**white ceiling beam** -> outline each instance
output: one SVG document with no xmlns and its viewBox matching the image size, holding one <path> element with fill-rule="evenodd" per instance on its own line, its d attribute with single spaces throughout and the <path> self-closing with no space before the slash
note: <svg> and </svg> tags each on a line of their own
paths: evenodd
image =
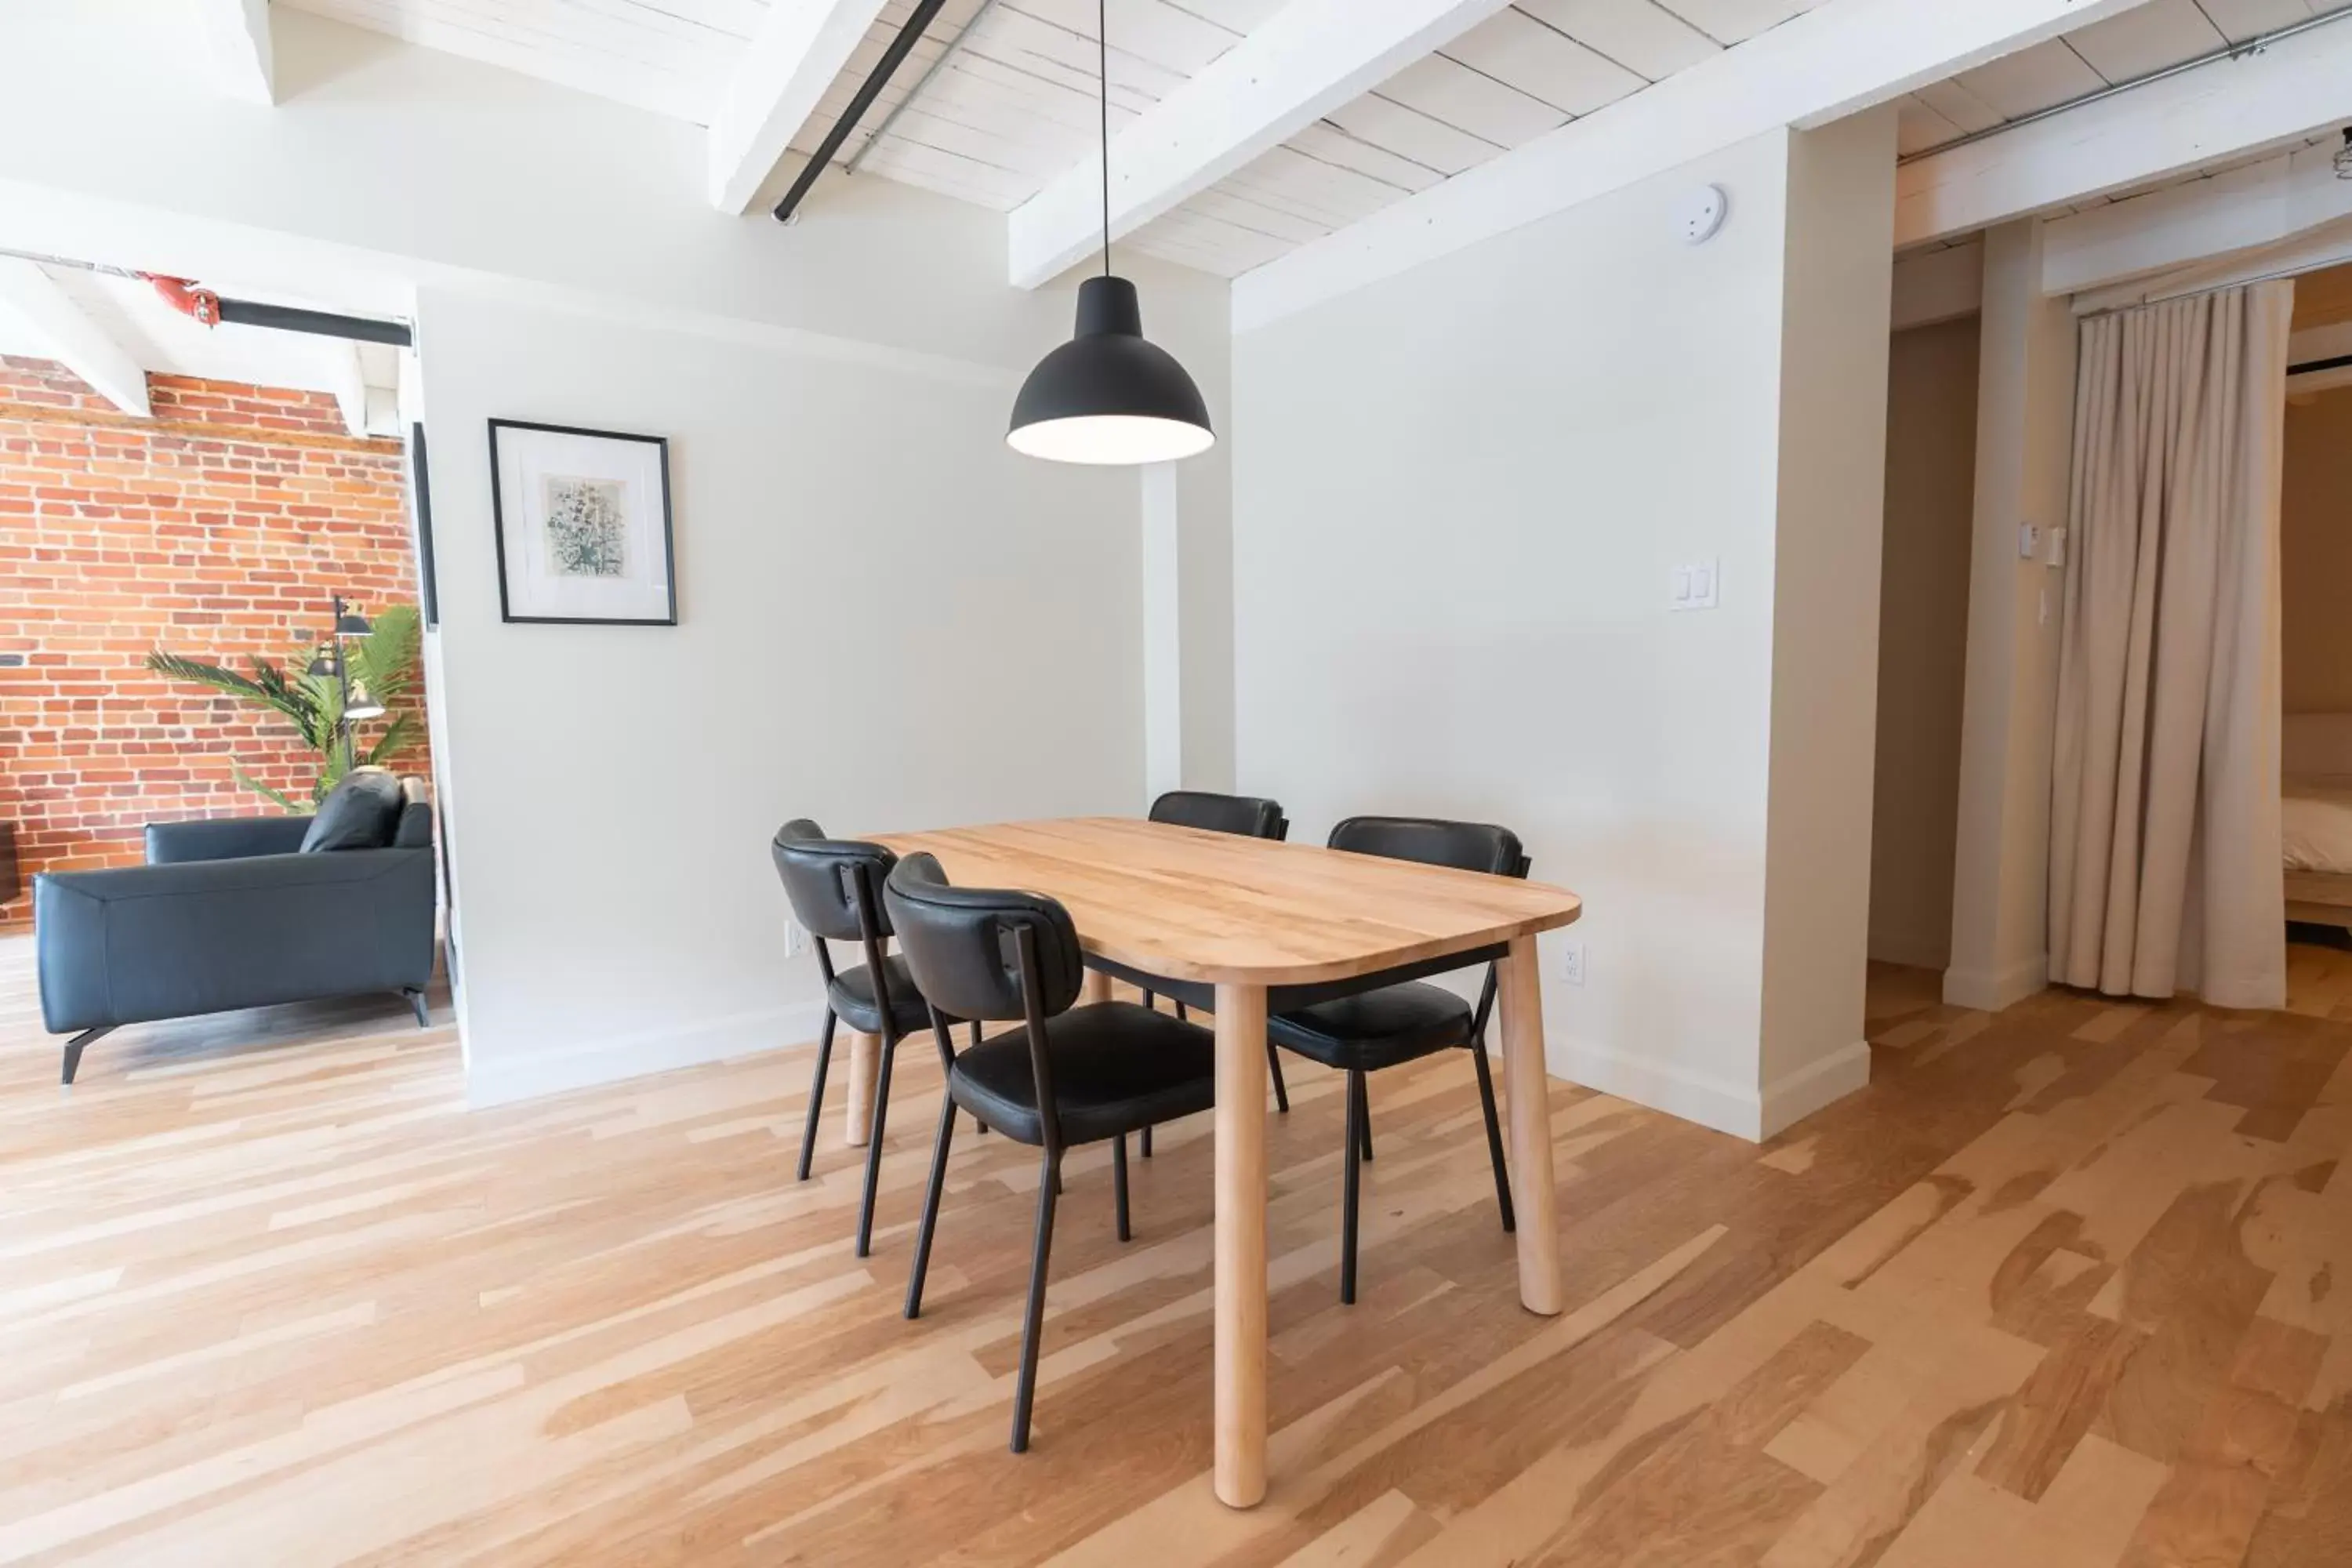
<svg viewBox="0 0 2352 1568">
<path fill-rule="evenodd" d="M 883 9 L 887 0 L 780 0 L 770 5 L 760 32 L 733 73 L 708 130 L 710 200 L 723 211 L 740 216 L 750 208 L 756 195 Z"/>
<path fill-rule="evenodd" d="M 16 320 L 21 334 L 124 412 L 143 417 L 152 416 L 144 370 L 36 263 L 14 258 L 0 258 L 0 311 Z"/>
<path fill-rule="evenodd" d="M 242 100 L 266 106 L 275 104 L 274 52 L 268 0 L 188 0 L 196 9 L 217 82 L 225 91 Z"/>
<path fill-rule="evenodd" d="M 1290 0 L 1281 10 L 1121 132 L 1111 145 L 1110 231 L 1123 237 L 1184 202 L 1503 8 L 1507 0 Z M 1066 170 L 1012 213 L 1008 223 L 1009 272 L 1015 287 L 1036 288 L 1093 253 L 1101 242 L 1102 160 L 1097 153 Z"/>
<path fill-rule="evenodd" d="M 1966 4 L 1923 4 L 1918 0 L 1830 0 L 1807 13 L 1244 275 L 1233 288 L 1234 330 L 1244 331 L 1782 127 L 1815 128 L 2081 26 L 2130 10 L 2141 0 L 1970 0 Z"/>
<path fill-rule="evenodd" d="M 2271 247 L 2305 232 L 2352 216 L 2352 183 L 2335 174 L 2333 146 L 2308 147 L 2206 180 L 2195 181 L 2053 220 L 2046 224 L 2043 287 L 2045 294 L 2073 294 L 2189 265 Z"/>
<path fill-rule="evenodd" d="M 1906 164 L 1898 176 L 1896 244 L 1908 246 L 1976 229 L 2181 174 L 2315 133 L 2352 117 L 2352 12 L 2328 22 L 2245 56 L 2221 58 Z"/>
<path fill-rule="evenodd" d="M 2267 279 L 2293 277 L 2352 262 L 2352 217 L 2309 230 L 2276 244 L 2073 295 L 2072 307 L 2077 315 L 2127 308 L 2161 300 L 2241 285 Z"/>
<path fill-rule="evenodd" d="M 1916 251 L 1897 259 L 1894 267 L 1892 330 L 1897 331 L 1948 321 L 1980 312 L 1983 294 L 1984 246 L 1979 239 L 1963 245 Z"/>
</svg>

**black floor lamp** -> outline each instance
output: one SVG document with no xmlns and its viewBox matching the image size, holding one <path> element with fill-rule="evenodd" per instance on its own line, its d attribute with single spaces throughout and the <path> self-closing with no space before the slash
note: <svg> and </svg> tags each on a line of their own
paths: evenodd
<svg viewBox="0 0 2352 1568">
<path fill-rule="evenodd" d="M 315 676 L 331 675 L 335 679 L 340 698 L 337 740 L 343 752 L 345 773 L 356 765 L 353 722 L 382 716 L 386 710 L 362 684 L 355 685 L 350 675 L 345 651 L 345 638 L 368 635 L 373 628 L 369 620 L 350 607 L 340 595 L 332 598 L 333 622 L 327 641 L 327 651 L 312 660 L 309 672 Z"/>
</svg>

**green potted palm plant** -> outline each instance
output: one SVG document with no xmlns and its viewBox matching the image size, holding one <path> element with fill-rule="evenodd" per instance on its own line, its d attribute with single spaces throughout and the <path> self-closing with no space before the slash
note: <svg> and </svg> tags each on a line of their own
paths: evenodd
<svg viewBox="0 0 2352 1568">
<path fill-rule="evenodd" d="M 338 625 L 327 651 L 305 643 L 284 668 L 259 657 L 248 658 L 247 672 L 158 648 L 146 655 L 145 668 L 170 679 L 199 685 L 281 714 L 291 722 L 306 749 L 318 754 L 318 771 L 307 799 L 298 798 L 261 782 L 233 762 L 232 773 L 239 784 L 294 813 L 310 814 L 352 766 L 386 765 L 417 739 L 417 714 L 404 704 L 415 686 L 419 638 L 418 616 L 414 605 L 386 607 L 370 622 L 346 621 L 338 600 Z M 365 632 L 346 636 L 345 624 L 367 626 Z M 373 737 L 362 738 L 361 727 L 374 724 Z"/>
</svg>

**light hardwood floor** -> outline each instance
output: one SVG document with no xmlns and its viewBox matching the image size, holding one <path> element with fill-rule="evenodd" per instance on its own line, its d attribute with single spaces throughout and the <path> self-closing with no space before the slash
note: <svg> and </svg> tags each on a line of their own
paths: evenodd
<svg viewBox="0 0 2352 1568">
<path fill-rule="evenodd" d="M 36 1016 L 26 943 L 0 942 L 0 1561 L 305 1567 L 331 1563 L 1768 1564 L 1768 1568 L 2352 1563 L 2352 954 L 2296 950 L 2296 1015 L 2234 1015 L 2051 994 L 1996 1017 L 1941 1007 L 1916 972 L 1873 977 L 1874 1086 L 1760 1150 L 1561 1083 L 1550 1098 L 1570 1310 L 1545 1320 L 1518 1308 L 1512 1245 L 1496 1226 L 1472 1074 L 1458 1055 L 1375 1079 L 1361 1304 L 1336 1303 L 1339 1079 L 1293 1064 L 1294 1114 L 1273 1120 L 1271 1489 L 1263 1508 L 1233 1513 L 1209 1495 L 1210 1156 L 1204 1119 L 1160 1130 L 1158 1159 L 1134 1164 L 1136 1240 L 1116 1243 L 1103 1152 L 1073 1157 L 1056 1251 L 1034 1453 L 1003 1451 L 1036 1163 L 1000 1138 L 960 1138 L 923 1321 L 897 1314 L 939 1079 L 922 1050 L 902 1058 L 875 1257 L 849 1255 L 858 1166 L 830 1117 L 815 1182 L 791 1182 L 809 1058 L 801 1049 L 488 1113 L 465 1112 L 452 1032 L 415 1030 L 397 999 L 124 1031 L 94 1047 L 68 1098 Z"/>
</svg>

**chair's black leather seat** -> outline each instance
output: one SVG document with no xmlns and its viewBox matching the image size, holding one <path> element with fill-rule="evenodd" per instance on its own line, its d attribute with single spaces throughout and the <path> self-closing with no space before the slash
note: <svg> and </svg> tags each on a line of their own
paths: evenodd
<svg viewBox="0 0 2352 1568">
<path fill-rule="evenodd" d="M 874 998 L 872 982 L 866 965 L 859 965 L 837 973 L 828 992 L 831 1005 L 847 1028 L 864 1035 L 881 1035 L 881 1015 Z M 902 1037 L 929 1027 L 928 1005 L 902 956 L 891 953 L 883 960 L 896 1033 Z"/>
<path fill-rule="evenodd" d="M 1209 1030 L 1133 1004 L 1116 1002 L 1076 1008 L 1045 1021 L 1047 1047 L 1064 1143 L 1076 1146 L 1205 1110 L 1213 1104 L 1214 1040 Z M 1025 1026 L 987 1039 L 956 1056 L 950 1085 L 957 1103 L 993 1128 L 1022 1142 L 1035 1144 L 1043 1138 Z"/>
<path fill-rule="evenodd" d="M 1268 1035 L 1280 1046 L 1336 1068 L 1375 1070 L 1466 1044 L 1473 1017 L 1472 1005 L 1448 989 L 1411 981 L 1318 1004 L 1268 1019 Z"/>
</svg>

